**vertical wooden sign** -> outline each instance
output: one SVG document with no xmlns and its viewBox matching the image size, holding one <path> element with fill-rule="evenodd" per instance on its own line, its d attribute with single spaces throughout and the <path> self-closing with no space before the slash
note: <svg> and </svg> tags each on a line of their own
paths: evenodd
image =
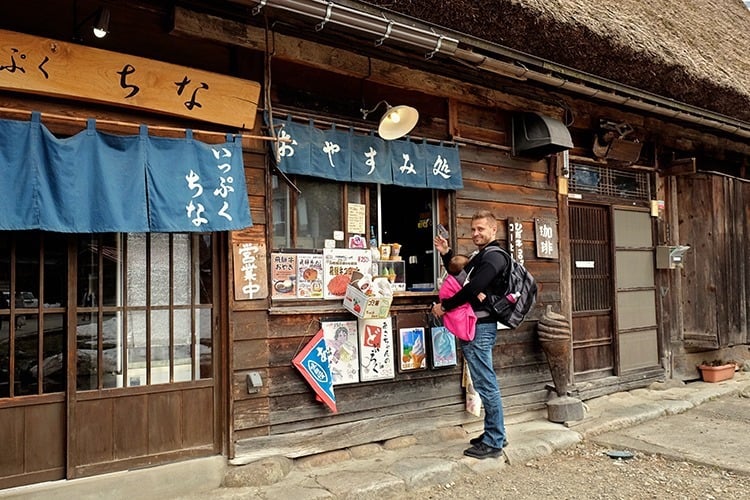
<svg viewBox="0 0 750 500">
<path fill-rule="evenodd" d="M 523 244 L 523 227 L 521 219 L 513 218 L 509 217 L 507 222 L 508 240 L 509 251 L 516 262 L 524 265 Z"/>
<path fill-rule="evenodd" d="M 536 256 L 540 258 L 545 258 L 554 259 L 558 258 L 558 239 L 556 222 L 552 220 L 537 218 L 535 221 L 535 230 Z"/>
<path fill-rule="evenodd" d="M 233 264 L 234 290 L 235 300 L 250 300 L 267 298 L 268 293 L 265 244 L 251 241 L 236 241 L 232 243 L 233 251 Z"/>
</svg>

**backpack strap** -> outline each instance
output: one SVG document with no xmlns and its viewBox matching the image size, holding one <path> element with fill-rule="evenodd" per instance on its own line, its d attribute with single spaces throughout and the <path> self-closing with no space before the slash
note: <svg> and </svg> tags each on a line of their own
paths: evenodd
<svg viewBox="0 0 750 500">
<path fill-rule="evenodd" d="M 499 246 L 492 245 L 494 246 L 489 246 L 484 249 L 486 252 L 493 251 L 497 251 L 504 255 L 508 261 L 503 277 L 503 282 L 505 283 L 503 292 L 508 288 L 509 280 L 513 262 L 514 262 L 512 255 L 506 250 Z"/>
</svg>

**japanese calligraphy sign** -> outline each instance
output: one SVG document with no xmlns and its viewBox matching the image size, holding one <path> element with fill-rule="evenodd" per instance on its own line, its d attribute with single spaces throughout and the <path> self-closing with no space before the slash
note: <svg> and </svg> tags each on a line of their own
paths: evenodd
<svg viewBox="0 0 750 500">
<path fill-rule="evenodd" d="M 152 231 L 161 232 L 218 231 L 246 228 L 252 225 L 246 191 L 241 142 L 238 138 L 221 144 L 209 145 L 192 139 L 192 133 L 188 130 L 188 137 L 184 139 L 150 137 L 148 141 L 148 195 L 150 226 Z"/>
<path fill-rule="evenodd" d="M 119 136 L 98 132 L 95 120 L 88 120 L 87 128 L 71 137 L 58 139 L 41 124 L 39 113 L 33 111 L 31 122 L 0 120 L 0 135 L 7 145 L 6 162 L 2 165 L 3 177 L 15 188 L 7 189 L 0 201 L 0 229 L 38 229 L 71 233 L 119 232 L 204 232 L 242 229 L 252 226 L 246 188 L 240 140 L 237 136 L 225 143 L 209 145 L 192 139 L 174 139 L 150 137 L 146 126 L 142 126 L 139 135 Z"/>
<path fill-rule="evenodd" d="M 390 184 L 408 187 L 457 190 L 463 187 L 458 148 L 403 140 L 397 141 L 386 141 L 374 135 L 357 135 L 351 130 L 338 130 L 334 127 L 327 130 L 318 129 L 311 123 L 307 125 L 296 123 L 289 118 L 280 127 L 278 137 L 284 140 L 277 143 L 280 171 L 289 174 L 299 174 L 335 180 L 367 183 Z"/>
<path fill-rule="evenodd" d="M 509 217 L 507 222 L 508 242 L 509 252 L 514 259 L 515 260 L 522 265 L 524 264 L 523 243 L 523 227 L 522 222 L 520 219 Z"/>
<path fill-rule="evenodd" d="M 337 413 L 336 403 L 331 373 L 327 353 L 323 330 L 321 328 L 306 346 L 294 357 L 292 363 L 300 372 L 313 389 L 317 399 L 325 404 L 331 409 L 333 413 Z"/>
<path fill-rule="evenodd" d="M 557 226 L 555 221 L 537 218 L 535 219 L 536 249 L 536 256 L 540 258 L 545 258 L 554 259 L 558 258 L 558 245 Z"/>
<path fill-rule="evenodd" d="M 245 300 L 262 299 L 268 296 L 266 261 L 266 251 L 264 242 L 242 241 L 233 241 L 233 269 L 235 300 Z"/>
<path fill-rule="evenodd" d="M 360 362 L 360 381 L 368 381 L 395 378 L 395 370 L 392 323 L 392 317 L 377 319 L 358 319 Z"/>
<path fill-rule="evenodd" d="M 70 97 L 93 102 L 101 102 L 153 111 L 246 129 L 253 129 L 260 92 L 260 83 L 162 62 L 4 30 L 0 30 L 0 89 L 44 95 Z"/>
</svg>

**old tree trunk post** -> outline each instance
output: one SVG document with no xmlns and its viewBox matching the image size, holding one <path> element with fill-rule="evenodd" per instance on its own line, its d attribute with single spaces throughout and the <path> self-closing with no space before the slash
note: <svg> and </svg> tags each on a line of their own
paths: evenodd
<svg viewBox="0 0 750 500">
<path fill-rule="evenodd" d="M 571 336 L 569 323 L 563 315 L 552 312 L 551 306 L 547 306 L 547 310 L 537 325 L 537 329 L 541 345 L 549 364 L 557 396 L 547 401 L 548 415 L 548 420 L 559 423 L 570 421 L 580 420 L 584 418 L 583 402 L 568 395 L 569 373 L 571 361 Z"/>
</svg>

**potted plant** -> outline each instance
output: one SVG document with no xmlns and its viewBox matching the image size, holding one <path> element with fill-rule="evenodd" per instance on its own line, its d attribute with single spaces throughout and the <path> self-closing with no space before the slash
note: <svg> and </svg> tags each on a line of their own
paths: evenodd
<svg viewBox="0 0 750 500">
<path fill-rule="evenodd" d="M 709 362 L 705 361 L 700 365 L 698 367 L 701 372 L 703 380 L 707 382 L 719 382 L 724 380 L 733 379 L 736 367 L 736 363 L 732 361 L 726 361 L 718 359 Z"/>
</svg>

